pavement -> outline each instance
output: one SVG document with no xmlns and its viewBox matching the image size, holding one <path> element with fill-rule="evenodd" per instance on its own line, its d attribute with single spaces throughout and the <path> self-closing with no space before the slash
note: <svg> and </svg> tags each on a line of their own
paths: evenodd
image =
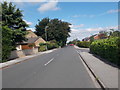
<svg viewBox="0 0 120 90">
<path fill-rule="evenodd" d="M 5 88 L 96 88 L 95 82 L 92 79 L 86 68 L 83 63 L 79 56 L 79 55 L 76 50 L 73 46 L 69 46 L 67 47 L 61 48 L 49 53 L 42 54 L 28 59 L 28 60 L 25 61 L 17 64 L 11 65 L 7 67 L 2 69 L 2 87 Z"/>
<path fill-rule="evenodd" d="M 118 88 L 118 68 L 113 66 L 109 64 L 104 61 L 103 61 L 99 58 L 94 56 L 93 54 L 89 53 L 89 48 L 80 48 L 76 46 L 75 47 L 81 56 L 92 70 L 96 75 L 98 79 L 102 82 L 106 89 L 107 88 Z"/>
</svg>

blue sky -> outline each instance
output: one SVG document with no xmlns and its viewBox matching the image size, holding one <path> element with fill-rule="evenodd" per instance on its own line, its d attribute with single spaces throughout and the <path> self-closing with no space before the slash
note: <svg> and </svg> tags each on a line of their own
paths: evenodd
<svg viewBox="0 0 120 90">
<path fill-rule="evenodd" d="M 36 20 L 40 19 L 40 20 L 46 17 L 48 17 L 52 19 L 55 18 L 57 18 L 67 22 L 69 22 L 73 25 L 69 26 L 71 27 L 71 36 L 72 37 L 68 38 L 68 41 L 78 38 L 76 39 L 80 39 L 80 40 L 84 38 L 97 33 L 102 30 L 108 30 L 112 28 L 117 29 L 118 25 L 118 13 L 120 10 L 119 8 L 118 10 L 118 3 L 116 2 L 61 2 L 56 1 L 52 2 L 34 2 L 36 3 L 29 2 L 13 3 L 17 5 L 17 7 L 23 10 L 24 17 L 23 18 L 30 26 L 29 28 L 33 30 L 35 29 L 35 25 L 39 22 Z"/>
</svg>

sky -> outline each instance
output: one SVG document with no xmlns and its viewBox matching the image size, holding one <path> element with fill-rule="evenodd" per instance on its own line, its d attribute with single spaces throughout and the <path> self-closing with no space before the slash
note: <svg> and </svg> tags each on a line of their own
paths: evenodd
<svg viewBox="0 0 120 90">
<path fill-rule="evenodd" d="M 29 28 L 27 29 L 35 30 L 35 26 L 38 22 L 38 19 L 42 20 L 43 18 L 48 17 L 51 19 L 57 18 L 64 21 L 71 23 L 70 28 L 71 26 L 71 34 L 70 32 L 71 37 L 68 38 L 68 41 L 70 41 L 74 39 L 78 39 L 81 40 L 86 37 L 88 37 L 97 33 L 100 31 L 106 30 L 113 29 L 117 30 L 118 28 L 118 12 L 120 12 L 120 9 L 118 9 L 118 2 L 59 2 L 56 0 L 51 1 L 53 2 L 47 1 L 49 2 L 14 2 L 14 3 L 18 9 L 19 7 L 23 12 L 24 17 L 23 18 L 26 23 L 29 24 Z"/>
</svg>

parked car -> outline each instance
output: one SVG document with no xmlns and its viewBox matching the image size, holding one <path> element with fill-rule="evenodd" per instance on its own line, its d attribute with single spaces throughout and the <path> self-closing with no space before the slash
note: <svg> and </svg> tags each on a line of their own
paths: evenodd
<svg viewBox="0 0 120 90">
<path fill-rule="evenodd" d="M 70 44 L 70 46 L 74 46 L 74 44 Z"/>
</svg>

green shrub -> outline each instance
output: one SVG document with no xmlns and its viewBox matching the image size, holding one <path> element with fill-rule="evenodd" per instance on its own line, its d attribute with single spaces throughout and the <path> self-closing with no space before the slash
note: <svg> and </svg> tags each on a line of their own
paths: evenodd
<svg viewBox="0 0 120 90">
<path fill-rule="evenodd" d="M 39 52 L 46 51 L 46 43 L 40 43 L 39 46 L 40 46 L 38 50 Z"/>
<path fill-rule="evenodd" d="M 38 50 L 39 52 L 46 51 L 46 46 L 44 45 L 45 46 L 40 46 Z"/>
<path fill-rule="evenodd" d="M 59 47 L 57 43 L 47 43 L 47 46 L 48 50 L 55 49 L 53 48 L 58 48 Z"/>
<path fill-rule="evenodd" d="M 80 47 L 89 48 L 90 46 L 90 42 L 88 41 L 79 41 L 78 43 L 77 41 L 77 46 Z"/>
<path fill-rule="evenodd" d="M 90 52 L 91 52 L 100 56 L 110 61 L 111 62 L 115 63 L 116 64 L 120 65 L 120 37 L 116 37 L 112 38 L 99 40 L 97 40 L 93 42 L 92 43 L 90 46 Z"/>
<path fill-rule="evenodd" d="M 40 44 L 39 51 L 46 51 L 46 47 L 47 45 L 47 49 L 50 50 L 56 48 L 58 48 L 59 47 L 57 43 L 53 42 L 49 42 L 45 43 L 40 43 L 39 46 Z"/>
</svg>

